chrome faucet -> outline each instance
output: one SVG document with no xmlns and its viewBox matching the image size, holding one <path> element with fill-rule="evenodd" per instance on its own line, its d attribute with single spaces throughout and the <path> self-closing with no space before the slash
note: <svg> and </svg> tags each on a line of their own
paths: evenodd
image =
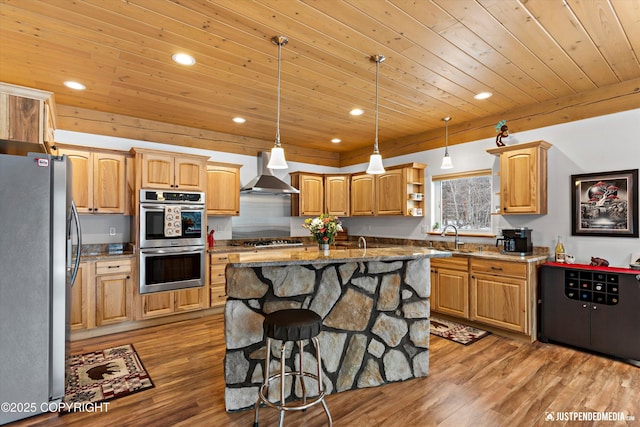
<svg viewBox="0 0 640 427">
<path fill-rule="evenodd" d="M 453 228 L 455 232 L 454 246 L 455 250 L 459 250 L 459 244 L 462 242 L 459 242 L 458 237 L 458 229 L 455 225 L 449 224 L 444 227 L 444 228 L 441 234 L 442 238 L 446 236 L 446 231 L 447 231 L 449 227 Z"/>
<path fill-rule="evenodd" d="M 362 247 L 366 252 L 366 240 L 364 236 L 360 236 L 358 240 L 358 249 L 361 249 L 361 244 L 362 242 Z"/>
</svg>

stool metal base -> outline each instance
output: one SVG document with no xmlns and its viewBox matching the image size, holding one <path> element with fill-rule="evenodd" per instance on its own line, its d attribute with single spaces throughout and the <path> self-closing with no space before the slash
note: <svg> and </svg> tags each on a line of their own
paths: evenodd
<svg viewBox="0 0 640 427">
<path fill-rule="evenodd" d="M 325 395 L 322 379 L 321 361 L 320 357 L 319 344 L 317 337 L 312 337 L 311 339 L 315 345 L 317 365 L 317 374 L 308 373 L 303 371 L 303 341 L 298 341 L 299 353 L 299 371 L 285 372 L 285 341 L 282 342 L 280 354 L 280 372 L 269 376 L 269 371 L 271 351 L 271 339 L 267 338 L 265 363 L 264 380 L 258 392 L 259 396 L 256 405 L 255 419 L 253 426 L 258 427 L 259 408 L 262 403 L 269 407 L 279 410 L 280 414 L 279 427 L 283 426 L 285 411 L 303 411 L 319 403 L 321 403 L 329 421 L 329 426 L 332 427 L 332 419 L 327 405 L 324 399 Z M 302 402 L 285 402 L 285 385 L 287 375 L 294 378 L 299 378 L 302 390 Z M 272 402 L 268 398 L 268 394 L 269 382 L 280 379 L 280 398 L 279 403 Z M 318 395 L 308 399 L 306 394 L 305 377 L 310 378 L 316 381 L 318 386 Z"/>
</svg>

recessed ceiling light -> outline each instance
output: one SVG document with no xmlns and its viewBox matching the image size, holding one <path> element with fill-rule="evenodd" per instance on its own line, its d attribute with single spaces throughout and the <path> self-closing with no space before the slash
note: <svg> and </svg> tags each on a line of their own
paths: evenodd
<svg viewBox="0 0 640 427">
<path fill-rule="evenodd" d="M 78 90 L 85 90 L 86 88 L 87 87 L 83 84 L 75 81 L 65 81 L 64 84 L 67 87 L 71 89 Z"/>
<path fill-rule="evenodd" d="M 490 92 L 480 92 L 474 96 L 474 99 L 481 100 L 486 99 L 492 96 L 492 93 Z"/>
<path fill-rule="evenodd" d="M 236 123 L 245 123 L 246 121 L 247 120 L 241 117 L 234 117 L 232 120 Z"/>
<path fill-rule="evenodd" d="M 333 143 L 340 143 L 341 141 L 342 140 L 338 138 L 334 138 L 330 141 Z"/>
<path fill-rule="evenodd" d="M 194 65 L 196 62 L 195 58 L 187 54 L 183 53 L 177 53 L 172 56 L 173 60 L 177 63 L 182 65 L 189 66 Z"/>
<path fill-rule="evenodd" d="M 358 116 L 363 114 L 365 112 L 362 109 L 356 108 L 352 110 L 351 110 L 349 114 L 354 116 Z"/>
</svg>

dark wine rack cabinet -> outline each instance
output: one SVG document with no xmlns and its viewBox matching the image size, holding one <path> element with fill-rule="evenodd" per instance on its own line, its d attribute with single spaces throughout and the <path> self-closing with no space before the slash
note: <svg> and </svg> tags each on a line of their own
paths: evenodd
<svg viewBox="0 0 640 427">
<path fill-rule="evenodd" d="M 640 361 L 640 272 L 632 270 L 613 268 L 594 268 L 585 265 L 571 266 L 554 263 L 548 263 L 541 266 L 540 283 L 540 317 L 539 340 L 543 342 L 554 341 L 633 361 Z"/>
</svg>

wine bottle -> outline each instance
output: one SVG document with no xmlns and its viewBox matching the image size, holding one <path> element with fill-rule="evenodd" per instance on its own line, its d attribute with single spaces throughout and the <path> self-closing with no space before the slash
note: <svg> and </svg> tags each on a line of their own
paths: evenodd
<svg viewBox="0 0 640 427">
<path fill-rule="evenodd" d="M 562 236 L 558 236 L 558 240 L 555 249 L 555 261 L 559 263 L 564 263 L 565 261 L 565 250 L 562 239 Z"/>
</svg>

